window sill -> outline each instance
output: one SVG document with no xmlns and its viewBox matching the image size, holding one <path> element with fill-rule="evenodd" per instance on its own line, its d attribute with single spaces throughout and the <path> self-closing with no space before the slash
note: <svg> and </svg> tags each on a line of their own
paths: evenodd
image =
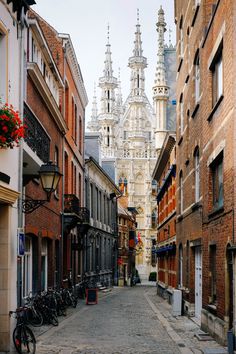
<svg viewBox="0 0 236 354">
<path fill-rule="evenodd" d="M 180 140 L 179 138 L 178 145 L 180 146 L 183 140 L 183 136 L 181 134 Z"/>
<path fill-rule="evenodd" d="M 209 123 L 212 119 L 214 114 L 218 108 L 224 97 L 225 96 L 221 95 L 213 108 L 207 119 L 207 120 Z"/>
<path fill-rule="evenodd" d="M 200 105 L 201 104 L 197 103 L 192 113 L 191 117 L 194 118 L 197 113 L 198 109 L 199 109 Z"/>
<path fill-rule="evenodd" d="M 195 202 L 192 206 L 191 208 L 193 212 L 194 211 L 197 210 L 202 207 L 202 204 L 199 202 Z"/>
<path fill-rule="evenodd" d="M 211 212 L 208 214 L 208 217 L 209 219 L 214 217 L 214 216 L 223 212 L 224 210 L 224 206 L 220 207 L 219 207 L 215 209 Z"/>
<path fill-rule="evenodd" d="M 183 58 L 181 57 L 177 71 L 178 72 L 179 72 L 183 63 Z"/>
</svg>

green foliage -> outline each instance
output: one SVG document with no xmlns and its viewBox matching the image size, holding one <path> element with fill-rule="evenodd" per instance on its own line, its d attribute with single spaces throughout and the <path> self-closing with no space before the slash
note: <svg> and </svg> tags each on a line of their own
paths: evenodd
<svg viewBox="0 0 236 354">
<path fill-rule="evenodd" d="M 151 272 L 149 276 L 149 281 L 156 281 L 157 276 L 157 272 Z"/>
</svg>

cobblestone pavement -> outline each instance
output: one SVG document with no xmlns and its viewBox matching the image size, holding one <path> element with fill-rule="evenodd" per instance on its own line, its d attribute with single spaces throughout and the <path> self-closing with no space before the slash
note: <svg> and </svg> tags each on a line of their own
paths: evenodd
<svg viewBox="0 0 236 354">
<path fill-rule="evenodd" d="M 223 348 L 213 341 L 205 342 L 200 342 L 193 336 L 200 329 L 194 322 L 185 317 L 173 318 L 170 313 L 170 305 L 164 300 L 157 296 L 155 287 L 139 286 L 129 288 L 114 288 L 110 293 L 104 294 L 99 294 L 99 300 L 97 305 L 86 305 L 80 301 L 79 307 L 60 323 L 59 327 L 47 328 L 47 332 L 43 333 L 36 329 L 34 331 L 37 337 L 37 354 L 139 354 L 177 354 L 204 353 L 204 348 L 218 349 Z"/>
</svg>

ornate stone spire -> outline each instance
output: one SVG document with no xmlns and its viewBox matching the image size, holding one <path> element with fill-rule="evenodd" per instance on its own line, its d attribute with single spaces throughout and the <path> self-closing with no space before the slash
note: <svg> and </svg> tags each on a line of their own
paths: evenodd
<svg viewBox="0 0 236 354">
<path fill-rule="evenodd" d="M 135 39 L 134 44 L 135 44 L 133 52 L 133 56 L 142 56 L 143 51 L 142 48 L 141 34 L 139 20 L 139 9 L 137 9 L 137 22 L 136 26 Z"/>
<path fill-rule="evenodd" d="M 98 114 L 97 104 L 96 89 L 96 83 L 94 83 L 94 94 L 92 104 L 92 108 L 91 119 L 88 123 L 87 128 L 92 132 L 97 132 L 99 131 Z"/>
<path fill-rule="evenodd" d="M 123 104 L 121 88 L 120 70 L 120 68 L 118 68 L 118 69 L 118 85 L 116 97 L 116 101 L 117 113 L 118 115 L 122 114 L 123 110 Z"/>
<path fill-rule="evenodd" d="M 129 58 L 129 61 L 128 65 L 131 69 L 131 94 L 134 98 L 134 96 L 139 96 L 139 97 L 144 95 L 145 83 L 145 79 L 144 70 L 147 66 L 147 60 L 143 55 L 141 36 L 141 33 L 139 19 L 139 10 L 137 10 L 137 20 L 135 36 L 134 47 L 133 52 L 133 56 Z"/>
<path fill-rule="evenodd" d="M 104 65 L 103 76 L 99 78 L 99 86 L 101 89 L 101 108 L 100 113 L 98 117 L 99 121 L 100 130 L 102 134 L 102 138 L 101 147 L 102 149 L 101 153 L 103 158 L 114 156 L 114 152 L 115 142 L 114 137 L 117 120 L 116 108 L 115 91 L 117 87 L 117 78 L 113 77 L 113 73 L 111 55 L 110 34 L 110 29 L 108 24 L 107 40 Z"/>
<path fill-rule="evenodd" d="M 155 135 L 156 149 L 160 149 L 164 140 L 165 134 L 167 127 L 166 121 L 167 101 L 169 97 L 169 89 L 167 85 L 166 80 L 164 60 L 164 47 L 165 49 L 164 33 L 166 30 L 166 25 L 164 17 L 164 12 L 161 5 L 158 14 L 158 20 L 157 25 L 158 41 L 157 63 L 153 91 L 154 108 L 156 117 L 156 130 Z"/>
<path fill-rule="evenodd" d="M 105 77 L 107 78 L 112 77 L 113 73 L 112 65 L 111 54 L 111 46 L 109 42 L 110 31 L 110 27 L 108 23 L 107 34 L 107 39 L 106 50 L 105 54 L 106 56 L 104 64 L 105 64 L 104 70 L 103 72 Z"/>
</svg>

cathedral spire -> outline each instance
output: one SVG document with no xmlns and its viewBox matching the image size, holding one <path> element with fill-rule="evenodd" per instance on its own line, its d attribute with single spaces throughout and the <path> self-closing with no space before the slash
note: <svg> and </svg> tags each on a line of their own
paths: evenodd
<svg viewBox="0 0 236 354">
<path fill-rule="evenodd" d="M 108 24 L 107 38 L 107 42 L 106 47 L 103 76 L 99 78 L 99 86 L 101 89 L 101 108 L 100 113 L 98 117 L 100 129 L 101 133 L 102 133 L 101 150 L 102 157 L 110 157 L 114 156 L 115 142 L 114 131 L 115 133 L 115 127 L 118 121 L 116 111 L 116 107 L 115 90 L 117 87 L 117 78 L 113 77 L 113 73 L 111 56 L 110 33 L 110 28 Z"/>
<path fill-rule="evenodd" d="M 122 109 L 123 104 L 121 88 L 120 70 L 120 68 L 118 68 L 118 69 L 118 84 L 116 98 L 116 103 L 117 111 L 118 115 L 122 114 L 122 113 L 123 107 Z"/>
<path fill-rule="evenodd" d="M 109 78 L 107 77 L 112 77 L 113 73 L 112 65 L 111 54 L 111 46 L 109 41 L 110 39 L 110 27 L 108 23 L 107 32 L 107 40 L 106 49 L 105 56 L 106 54 L 104 65 L 105 63 L 104 70 L 104 77 Z"/>
<path fill-rule="evenodd" d="M 141 34 L 139 20 L 139 9 L 137 9 L 137 20 L 135 36 L 134 46 L 133 55 L 136 56 L 142 56 L 143 51 L 142 48 Z"/>
<path fill-rule="evenodd" d="M 157 28 L 158 40 L 157 63 L 153 91 L 154 108 L 156 117 L 156 129 L 155 136 L 156 148 L 160 149 L 164 140 L 165 134 L 167 127 L 167 117 L 166 113 L 167 109 L 167 103 L 169 96 L 169 89 L 166 82 L 165 63 L 164 65 L 165 59 L 164 57 L 165 53 L 165 47 L 164 34 L 166 30 L 166 25 L 164 15 L 164 11 L 161 5 L 158 14 L 158 20 L 156 26 Z"/>
<path fill-rule="evenodd" d="M 129 58 L 129 63 L 128 65 L 131 69 L 131 96 L 143 96 L 144 98 L 145 81 L 144 68 L 148 67 L 147 66 L 147 60 L 143 55 L 141 36 L 141 33 L 139 19 L 139 10 L 137 10 L 137 21 L 135 35 L 134 47 L 133 52 L 133 56 Z"/>
<path fill-rule="evenodd" d="M 92 104 L 92 108 L 91 119 L 88 123 L 87 128 L 92 132 L 97 132 L 99 131 L 98 116 L 97 102 L 96 91 L 96 83 L 94 83 L 94 92 Z"/>
</svg>

